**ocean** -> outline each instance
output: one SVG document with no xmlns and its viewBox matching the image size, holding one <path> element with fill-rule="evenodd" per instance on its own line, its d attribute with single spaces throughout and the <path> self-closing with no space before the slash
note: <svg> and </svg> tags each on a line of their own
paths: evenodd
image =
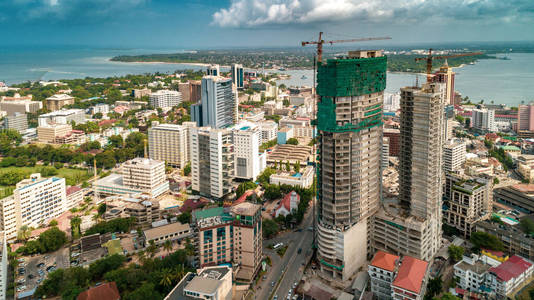
<svg viewBox="0 0 534 300">
<path fill-rule="evenodd" d="M 118 55 L 128 55 L 158 53 L 173 53 L 181 51 L 176 49 L 107 49 L 71 47 L 55 48 L 57 47 L 45 48 L 10 47 L 0 49 L 0 80 L 10 84 L 27 81 L 69 79 L 91 77 L 105 77 L 158 72 L 167 73 L 185 69 L 201 70 L 205 68 L 199 65 L 185 64 L 137 63 L 125 63 L 108 61 L 112 57 Z M 531 89 L 534 85 L 534 53 L 512 53 L 506 55 L 510 60 L 481 60 L 473 65 L 467 65 L 461 68 L 455 68 L 456 76 L 455 88 L 464 96 L 468 96 L 472 101 L 477 102 L 483 100 L 487 103 L 493 102 L 513 106 L 534 100 L 534 96 Z M 416 75 L 409 73 L 388 73 L 386 91 L 394 93 L 401 87 L 414 84 L 416 80 Z M 289 70 L 284 72 L 291 75 L 291 79 L 278 81 L 287 85 L 311 85 L 313 81 L 312 70 Z M 419 75 L 419 82 L 425 81 L 424 75 Z"/>
</svg>

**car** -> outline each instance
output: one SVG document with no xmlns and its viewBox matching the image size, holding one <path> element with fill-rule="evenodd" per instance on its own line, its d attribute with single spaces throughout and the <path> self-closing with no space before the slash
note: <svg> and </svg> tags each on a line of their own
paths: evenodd
<svg viewBox="0 0 534 300">
<path fill-rule="evenodd" d="M 276 294 L 273 298 L 273 300 L 277 300 L 278 298 L 278 296 Z"/>
<path fill-rule="evenodd" d="M 267 276 L 266 278 L 266 275 L 263 275 L 263 280 L 266 280 Z"/>
<path fill-rule="evenodd" d="M 42 262 L 36 265 L 38 266 L 36 267 L 41 268 L 45 266 L 46 265 Z"/>
<path fill-rule="evenodd" d="M 29 279 L 32 279 L 36 277 L 34 276 L 36 275 L 30 274 L 26 277 Z"/>
<path fill-rule="evenodd" d="M 273 282 L 275 281 L 271 282 L 271 286 L 274 287 L 275 283 Z"/>
<path fill-rule="evenodd" d="M 26 260 L 24 258 L 20 258 L 16 260 L 19 262 L 23 262 Z"/>
<path fill-rule="evenodd" d="M 302 248 L 299 248 L 297 252 L 299 255 L 302 251 Z"/>
<path fill-rule="evenodd" d="M 291 294 L 288 294 L 286 299 L 289 300 L 291 300 Z"/>
<path fill-rule="evenodd" d="M 285 244 L 281 243 L 277 243 L 277 244 L 273 246 L 274 251 L 275 250 L 283 246 Z"/>
<path fill-rule="evenodd" d="M 46 268 L 46 271 L 50 273 L 51 272 L 55 270 L 57 268 L 54 266 L 50 266 Z"/>
<path fill-rule="evenodd" d="M 294 281 L 293 288 L 296 288 L 298 284 L 299 283 L 295 282 Z"/>
<path fill-rule="evenodd" d="M 292 299 L 295 300 L 297 300 L 298 299 L 298 295 L 294 295 Z"/>
<path fill-rule="evenodd" d="M 24 279 L 26 278 L 22 278 L 16 281 L 18 282 L 16 283 L 20 284 L 24 284 L 26 280 Z"/>
<path fill-rule="evenodd" d="M 37 281 L 38 285 L 39 284 L 42 282 L 43 278 L 39 278 Z"/>
</svg>

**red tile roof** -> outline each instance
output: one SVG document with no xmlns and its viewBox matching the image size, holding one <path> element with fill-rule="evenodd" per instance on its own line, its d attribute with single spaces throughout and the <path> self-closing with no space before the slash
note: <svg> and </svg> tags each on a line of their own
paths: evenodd
<svg viewBox="0 0 534 300">
<path fill-rule="evenodd" d="M 399 288 L 413 292 L 419 294 L 421 289 L 427 268 L 428 262 L 421 260 L 405 255 L 399 268 L 398 273 L 392 285 Z"/>
<path fill-rule="evenodd" d="M 300 203 L 300 195 L 294 191 L 292 191 L 287 194 L 284 197 L 280 202 L 278 206 L 273 210 L 273 216 L 277 210 L 278 211 L 283 205 L 287 211 L 290 212 L 291 212 L 291 195 L 292 193 L 296 193 L 298 203 L 299 201 Z"/>
<path fill-rule="evenodd" d="M 493 273 L 501 280 L 506 282 L 513 278 L 517 277 L 527 270 L 532 264 L 521 257 L 514 255 L 504 262 L 499 265 L 500 266 L 490 268 L 489 271 Z"/>
<path fill-rule="evenodd" d="M 77 192 L 81 190 L 82 189 L 76 186 L 71 186 L 66 189 L 66 194 L 67 196 L 73 193 Z"/>
<path fill-rule="evenodd" d="M 96 287 L 93 287 L 88 290 L 83 292 L 78 295 L 77 300 L 120 300 L 120 295 L 115 282 L 109 282 L 111 283 L 106 283 Z"/>
<path fill-rule="evenodd" d="M 235 205 L 242 203 L 246 201 L 247 197 L 255 193 L 254 192 L 253 190 L 247 190 L 236 200 L 232 203 L 232 206 Z"/>
<path fill-rule="evenodd" d="M 400 257 L 399 256 L 388 253 L 382 251 L 378 251 L 374 256 L 372 261 L 371 262 L 371 266 L 372 266 L 385 270 L 390 271 L 394 271 L 396 266 L 396 262 L 398 261 Z"/>
</svg>

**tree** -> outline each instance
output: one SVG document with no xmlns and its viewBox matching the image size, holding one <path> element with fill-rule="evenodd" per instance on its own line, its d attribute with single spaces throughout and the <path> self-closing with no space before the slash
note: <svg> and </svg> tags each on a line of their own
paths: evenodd
<svg viewBox="0 0 534 300">
<path fill-rule="evenodd" d="M 31 232 L 30 228 L 26 225 L 22 225 L 19 229 L 17 236 L 17 239 L 24 241 L 28 239 Z"/>
<path fill-rule="evenodd" d="M 299 144 L 298 140 L 295 138 L 291 138 L 287 140 L 286 143 L 286 144 L 297 145 Z"/>
<path fill-rule="evenodd" d="M 99 203 L 98 209 L 98 213 L 99 215 L 103 215 L 106 212 L 107 208 L 107 204 L 105 203 L 101 203 L 100 205 Z"/>
<path fill-rule="evenodd" d="M 170 252 L 171 251 L 173 247 L 172 246 L 172 242 L 170 240 L 166 240 L 163 244 L 163 249 L 167 251 L 168 252 Z"/>
<path fill-rule="evenodd" d="M 262 226 L 263 224 L 262 230 L 264 238 L 266 238 L 268 239 L 272 237 L 278 233 L 280 229 L 279 228 L 278 224 L 272 220 L 268 219 L 264 219 Z"/>
<path fill-rule="evenodd" d="M 155 256 L 157 249 L 158 248 L 154 240 L 150 240 L 149 245 L 146 250 L 146 251 L 152 259 Z"/>
<path fill-rule="evenodd" d="M 236 191 L 236 197 L 238 198 L 246 192 L 248 190 L 257 188 L 255 183 L 251 181 L 240 183 Z"/>
<path fill-rule="evenodd" d="M 183 224 L 189 224 L 191 221 L 191 217 L 192 217 L 190 212 L 182 212 L 177 218 L 178 221 Z"/>
<path fill-rule="evenodd" d="M 80 217 L 76 216 L 70 220 L 71 232 L 73 239 L 76 239 L 80 237 L 81 235 L 81 231 L 80 226 L 82 221 Z"/>
<path fill-rule="evenodd" d="M 530 234 L 534 233 L 534 222 L 529 219 L 528 219 L 525 218 L 520 221 L 520 226 L 523 231 L 528 234 Z"/>
<path fill-rule="evenodd" d="M 503 251 L 504 249 L 503 243 L 495 236 L 485 232 L 473 232 L 475 233 L 471 234 L 470 240 L 473 244 L 476 249 L 487 249 L 499 251 Z"/>
<path fill-rule="evenodd" d="M 168 287 L 171 286 L 174 280 L 174 275 L 170 269 L 169 269 L 166 268 L 161 271 L 161 277 L 160 284 L 164 286 L 164 287 Z"/>
<path fill-rule="evenodd" d="M 183 170 L 183 172 L 184 176 L 189 176 L 191 172 L 191 164 L 189 161 L 185 166 Z"/>
<path fill-rule="evenodd" d="M 119 268 L 123 264 L 126 259 L 125 257 L 119 254 L 115 254 L 99 260 L 89 265 L 89 269 L 88 269 L 90 276 L 93 280 L 97 280 L 101 278 L 106 273 L 112 270 Z"/>
<path fill-rule="evenodd" d="M 54 227 L 52 226 L 56 226 L 58 225 L 58 221 L 54 219 L 52 219 L 49 223 L 49 225 L 47 226 Z"/>
<path fill-rule="evenodd" d="M 300 166 L 300 162 L 301 161 L 297 160 L 294 165 L 294 171 L 298 173 L 300 172 L 301 164 Z"/>
<path fill-rule="evenodd" d="M 448 248 L 448 251 L 449 255 L 454 262 L 461 260 L 464 252 L 464 248 L 459 246 L 454 245 L 450 245 Z"/>
<path fill-rule="evenodd" d="M 112 135 L 109 139 L 109 146 L 113 148 L 122 148 L 124 145 L 124 141 L 122 137 L 123 136 L 117 135 Z"/>
<path fill-rule="evenodd" d="M 424 297 L 425 300 L 431 300 L 434 296 L 439 294 L 440 293 L 441 293 L 442 288 L 442 284 L 443 284 L 441 276 L 438 276 L 438 277 L 430 279 L 429 280 L 427 285 L 427 289 L 426 293 Z"/>
<path fill-rule="evenodd" d="M 52 252 L 57 250 L 64 245 L 67 241 L 67 237 L 65 233 L 56 227 L 52 227 L 39 235 L 38 242 L 42 245 L 46 252 Z"/>
<path fill-rule="evenodd" d="M 155 299 L 159 299 L 163 298 L 161 294 L 157 291 L 155 289 L 155 285 L 152 283 L 146 282 L 138 288 L 129 294 L 126 295 L 125 300 L 136 300 Z"/>
<path fill-rule="evenodd" d="M 435 299 L 444 300 L 460 300 L 460 298 L 455 296 L 450 293 L 446 292 L 448 293 L 445 293 L 440 297 L 439 298 L 435 297 L 432 299 L 437 300 Z"/>
<path fill-rule="evenodd" d="M 285 167 L 287 172 L 290 172 L 291 171 L 291 167 L 289 161 L 286 161 Z"/>
</svg>

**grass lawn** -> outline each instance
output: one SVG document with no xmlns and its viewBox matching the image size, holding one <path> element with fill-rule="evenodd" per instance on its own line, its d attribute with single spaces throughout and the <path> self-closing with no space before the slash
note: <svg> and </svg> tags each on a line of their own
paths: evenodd
<svg viewBox="0 0 534 300">
<path fill-rule="evenodd" d="M 531 290 L 534 290 L 534 282 L 531 282 L 530 284 L 526 286 L 520 291 L 522 293 L 517 294 L 515 298 L 515 299 L 520 300 L 528 300 L 532 299 L 529 294 Z"/>
<path fill-rule="evenodd" d="M 54 176 L 65 178 L 67 185 L 73 185 L 78 184 L 90 178 L 91 174 L 87 170 L 73 169 L 66 168 L 58 169 L 58 174 Z M 44 166 L 26 167 L 18 167 L 10 166 L 12 167 L 0 168 L 0 176 L 5 173 L 11 171 L 20 172 L 25 174 L 26 178 L 28 178 L 30 174 L 35 173 L 39 173 L 41 168 Z M 0 190 L 5 189 L 5 186 L 0 186 Z"/>
</svg>

